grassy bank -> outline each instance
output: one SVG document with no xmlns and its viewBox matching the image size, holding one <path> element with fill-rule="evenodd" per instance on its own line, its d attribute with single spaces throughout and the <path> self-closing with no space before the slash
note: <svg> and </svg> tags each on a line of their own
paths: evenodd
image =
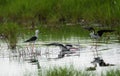
<svg viewBox="0 0 120 76">
<path fill-rule="evenodd" d="M 11 21 L 17 22 L 18 23 L 23 24 L 26 26 L 34 25 L 38 23 L 46 24 L 46 23 L 51 25 L 52 24 L 65 23 L 70 22 L 74 23 L 79 22 L 92 23 L 99 23 L 103 25 L 109 26 L 110 25 L 118 25 L 120 21 L 120 11 L 119 13 L 120 5 L 120 1 L 118 0 L 56 0 L 37 0 L 33 1 L 35 0 L 0 0 L 0 22 Z"/>
</svg>

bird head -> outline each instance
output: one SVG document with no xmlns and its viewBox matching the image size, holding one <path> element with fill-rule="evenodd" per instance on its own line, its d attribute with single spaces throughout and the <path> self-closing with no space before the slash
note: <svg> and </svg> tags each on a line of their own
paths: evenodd
<svg viewBox="0 0 120 76">
<path fill-rule="evenodd" d="M 35 36 L 38 37 L 39 30 L 35 30 Z"/>
<path fill-rule="evenodd" d="M 35 30 L 35 33 L 38 33 L 39 31 L 40 30 Z"/>
</svg>

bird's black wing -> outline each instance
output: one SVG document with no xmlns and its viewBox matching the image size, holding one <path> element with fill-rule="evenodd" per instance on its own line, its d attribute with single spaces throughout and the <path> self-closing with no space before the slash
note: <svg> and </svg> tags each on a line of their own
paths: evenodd
<svg viewBox="0 0 120 76">
<path fill-rule="evenodd" d="M 34 36 L 29 39 L 23 42 L 31 42 L 36 40 L 37 38 L 38 37 Z"/>
<path fill-rule="evenodd" d="M 102 36 L 104 34 L 102 33 L 113 32 L 116 30 L 100 30 L 96 32 L 99 34 L 97 35 Z"/>
</svg>

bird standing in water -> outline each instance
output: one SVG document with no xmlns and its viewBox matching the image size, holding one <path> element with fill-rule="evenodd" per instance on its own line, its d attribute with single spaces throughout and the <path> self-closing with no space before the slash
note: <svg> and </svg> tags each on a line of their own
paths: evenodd
<svg viewBox="0 0 120 76">
<path fill-rule="evenodd" d="M 114 32 L 114 30 L 108 30 L 106 29 L 98 30 L 96 33 L 95 30 L 93 27 L 86 27 L 88 28 L 84 28 L 87 29 L 91 32 L 90 33 L 91 38 L 96 39 L 100 39 L 104 33 Z"/>
<path fill-rule="evenodd" d="M 39 30 L 35 30 L 35 35 L 28 39 L 29 40 L 27 40 L 23 42 L 27 42 L 31 43 L 32 47 L 32 54 L 33 52 L 34 47 L 35 43 L 35 42 L 38 38 L 38 36 Z"/>
<path fill-rule="evenodd" d="M 35 36 L 33 36 L 27 40 L 23 42 L 35 42 L 37 40 L 38 36 L 39 30 L 36 30 L 35 32 Z"/>
<path fill-rule="evenodd" d="M 85 29 L 86 29 L 90 31 L 90 34 L 89 33 L 90 37 L 93 39 L 93 42 L 94 42 L 94 40 L 96 40 L 96 43 L 95 43 L 95 49 L 96 49 L 96 51 L 94 52 L 94 57 L 95 57 L 95 52 L 96 52 L 97 57 L 96 58 L 98 58 L 98 52 L 97 52 L 97 40 L 100 39 L 104 33 L 111 33 L 111 32 L 114 32 L 114 30 L 102 29 L 102 30 L 99 30 L 96 32 L 95 29 L 93 27 L 86 27 Z M 93 43 L 94 44 L 94 43 Z"/>
</svg>

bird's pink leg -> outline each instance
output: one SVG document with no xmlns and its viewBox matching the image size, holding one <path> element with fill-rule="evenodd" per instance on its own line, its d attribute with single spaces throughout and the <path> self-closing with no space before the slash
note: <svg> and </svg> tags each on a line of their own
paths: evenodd
<svg viewBox="0 0 120 76">
<path fill-rule="evenodd" d="M 95 57 L 95 50 L 94 52 L 93 48 L 95 44 L 94 45 L 94 40 L 93 38 L 93 43 L 90 49 L 93 51 L 94 59 Z"/>
<path fill-rule="evenodd" d="M 32 54 L 34 54 L 34 42 L 32 45 Z"/>
<path fill-rule="evenodd" d="M 90 49 L 92 49 L 94 45 L 94 40 L 93 38 L 93 43 Z"/>
<path fill-rule="evenodd" d="M 97 40 L 96 42 L 95 49 L 97 57 L 98 57 L 97 45 Z"/>
<path fill-rule="evenodd" d="M 32 50 L 28 49 L 31 45 L 30 42 L 27 48 L 28 52 L 29 50 L 29 55 L 31 55 L 31 51 Z"/>
</svg>

